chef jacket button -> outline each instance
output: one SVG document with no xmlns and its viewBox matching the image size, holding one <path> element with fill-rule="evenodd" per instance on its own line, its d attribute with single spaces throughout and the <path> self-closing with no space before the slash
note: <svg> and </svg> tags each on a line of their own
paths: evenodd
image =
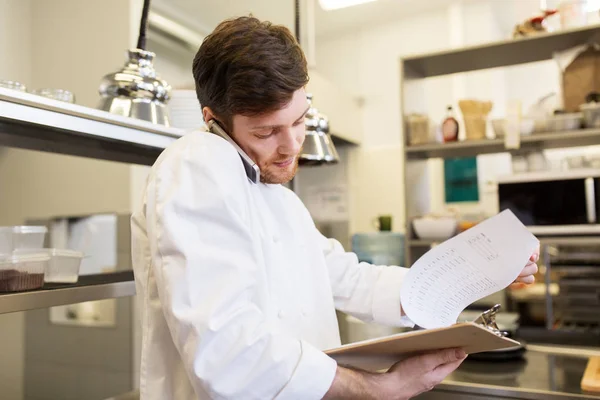
<svg viewBox="0 0 600 400">
<path fill-rule="evenodd" d="M 285 317 L 285 313 L 284 310 L 279 310 L 278 314 L 278 318 L 283 319 Z"/>
<path fill-rule="evenodd" d="M 273 235 L 272 239 L 273 243 L 278 243 L 279 241 L 279 237 L 277 235 Z"/>
<path fill-rule="evenodd" d="M 307 314 L 306 310 L 302 309 L 301 311 L 301 315 L 304 317 L 308 316 L 307 315 Z"/>
</svg>

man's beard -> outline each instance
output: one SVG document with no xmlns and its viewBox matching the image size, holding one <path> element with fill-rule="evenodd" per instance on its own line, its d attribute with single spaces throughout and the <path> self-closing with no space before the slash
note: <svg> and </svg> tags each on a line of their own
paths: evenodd
<svg viewBox="0 0 600 400">
<path fill-rule="evenodd" d="M 296 156 L 293 162 L 293 168 L 288 171 L 287 167 L 284 173 L 282 170 L 280 174 L 274 173 L 267 168 L 261 170 L 261 174 L 260 179 L 262 183 L 269 184 L 284 184 L 292 180 L 296 174 L 299 160 L 299 156 Z"/>
</svg>

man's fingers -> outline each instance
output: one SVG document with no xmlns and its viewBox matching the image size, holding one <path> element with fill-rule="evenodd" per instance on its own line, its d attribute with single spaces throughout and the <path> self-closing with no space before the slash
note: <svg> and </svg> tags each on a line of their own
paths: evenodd
<svg viewBox="0 0 600 400">
<path fill-rule="evenodd" d="M 431 373 L 431 378 L 435 381 L 434 385 L 441 382 L 444 378 L 460 366 L 462 362 L 466 359 L 466 355 L 462 358 L 453 362 L 441 365 L 434 369 Z"/>
<path fill-rule="evenodd" d="M 529 261 L 536 262 L 539 260 L 540 251 L 540 247 L 538 246 L 537 248 L 530 257 Z"/>
<path fill-rule="evenodd" d="M 536 264 L 532 264 L 528 265 L 523 269 L 519 275 L 519 277 L 522 277 L 536 274 L 538 272 L 538 268 Z"/>
<path fill-rule="evenodd" d="M 441 350 L 426 354 L 422 356 L 423 360 L 423 365 L 426 371 L 430 371 L 435 369 L 440 365 L 454 362 L 462 359 L 465 357 L 465 353 L 462 349 L 458 348 L 453 348 L 451 349 L 447 349 Z"/>
<path fill-rule="evenodd" d="M 527 284 L 532 284 L 535 282 L 535 278 L 533 275 L 529 275 L 527 276 L 516 278 L 518 279 L 514 282 L 519 282 Z"/>
</svg>

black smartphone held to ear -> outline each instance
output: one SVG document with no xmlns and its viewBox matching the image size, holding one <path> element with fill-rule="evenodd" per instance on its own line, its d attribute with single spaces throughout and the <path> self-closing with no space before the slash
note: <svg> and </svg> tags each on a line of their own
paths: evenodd
<svg viewBox="0 0 600 400">
<path fill-rule="evenodd" d="M 207 124 L 209 131 L 221 137 L 229 142 L 236 150 L 240 156 L 248 179 L 254 183 L 259 183 L 260 179 L 260 170 L 258 166 L 235 142 L 222 128 L 214 119 L 209 120 Z"/>
</svg>

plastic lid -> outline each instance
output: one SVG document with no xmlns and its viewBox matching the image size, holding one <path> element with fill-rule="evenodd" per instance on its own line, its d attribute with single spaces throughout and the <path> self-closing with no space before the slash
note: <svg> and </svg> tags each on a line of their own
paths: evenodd
<svg viewBox="0 0 600 400">
<path fill-rule="evenodd" d="M 50 256 L 46 253 L 40 252 L 29 254 L 24 254 L 6 255 L 0 256 L 0 264 L 15 264 L 25 262 L 41 262 L 50 260 Z"/>
<path fill-rule="evenodd" d="M 587 109 L 593 109 L 600 108 L 600 103 L 592 102 L 588 103 L 584 103 L 580 105 L 580 109 L 584 110 Z"/>
<path fill-rule="evenodd" d="M 14 233 L 21 233 L 25 234 L 30 233 L 47 233 L 48 230 L 46 226 L 10 226 L 8 227 L 0 227 L 0 231 L 10 231 Z"/>
<path fill-rule="evenodd" d="M 579 118 L 583 118 L 583 114 L 581 113 L 558 113 L 560 114 L 555 114 L 550 117 L 551 121 L 553 119 L 566 119 Z"/>
<path fill-rule="evenodd" d="M 13 252 L 13 254 L 18 255 L 26 255 L 43 254 L 49 257 L 59 256 L 60 257 L 68 257 L 83 258 L 85 253 L 77 251 L 68 249 L 46 248 L 40 248 L 38 249 L 18 249 Z"/>
<path fill-rule="evenodd" d="M 47 249 L 49 252 L 51 256 L 72 257 L 83 258 L 85 253 L 77 251 L 68 249 L 58 249 L 52 248 L 54 249 Z"/>
</svg>

